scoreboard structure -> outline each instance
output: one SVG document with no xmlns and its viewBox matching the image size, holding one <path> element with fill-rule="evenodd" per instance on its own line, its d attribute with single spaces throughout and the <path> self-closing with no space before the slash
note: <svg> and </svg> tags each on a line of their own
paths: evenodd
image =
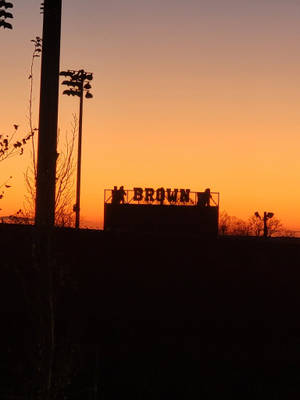
<svg viewBox="0 0 300 400">
<path fill-rule="evenodd" d="M 112 189 L 106 189 L 104 192 L 104 230 L 110 231 L 129 232 L 158 233 L 172 233 L 195 234 L 215 237 L 218 233 L 219 197 L 219 193 L 211 192 L 209 188 L 202 192 L 192 192 L 188 189 L 171 189 L 157 188 L 159 189 L 147 188 L 144 189 L 139 187 L 132 190 L 125 190 L 123 186 L 119 187 L 116 186 Z"/>
</svg>

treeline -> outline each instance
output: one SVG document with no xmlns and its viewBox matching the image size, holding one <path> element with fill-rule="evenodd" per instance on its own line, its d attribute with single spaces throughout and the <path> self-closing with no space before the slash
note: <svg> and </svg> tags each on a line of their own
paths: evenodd
<svg viewBox="0 0 300 400">
<path fill-rule="evenodd" d="M 263 218 L 258 217 L 256 213 L 251 216 L 246 220 L 238 218 L 234 216 L 229 216 L 226 211 L 222 211 L 219 216 L 219 235 L 242 236 L 251 236 L 260 237 L 264 235 L 264 223 Z M 283 224 L 279 218 L 272 216 L 267 222 L 267 237 L 295 237 L 295 232 L 286 228 L 285 228 Z"/>
</svg>

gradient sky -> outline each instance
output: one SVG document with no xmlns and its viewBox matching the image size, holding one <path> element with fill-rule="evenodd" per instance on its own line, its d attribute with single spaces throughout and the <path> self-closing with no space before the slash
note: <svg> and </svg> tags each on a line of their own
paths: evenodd
<svg viewBox="0 0 300 400">
<path fill-rule="evenodd" d="M 273 211 L 288 228 L 300 230 L 300 156 L 300 0 L 194 0 L 118 0 L 102 1 L 63 0 L 61 69 L 74 69 L 83 68 L 94 73 L 93 90 L 94 98 L 84 102 L 82 185 L 82 226 L 102 227 L 103 211 L 103 190 L 116 185 L 150 187 L 183 187 L 199 192 L 207 187 L 221 194 L 221 209 L 232 215 L 246 219 L 256 211 Z M 20 123 L 20 133 L 28 131 L 28 78 L 32 49 L 31 39 L 41 34 L 42 18 L 39 13 L 40 0 L 14 0 L 14 31 L 0 31 L 1 71 L 0 132 L 11 132 L 13 123 Z M 12 186 L 1 201 L 1 215 L 7 215 L 22 208 L 24 193 L 23 174 L 29 163 L 29 147 L 25 155 L 1 163 L 0 177 L 2 181 L 13 174 Z M 73 113 L 78 112 L 78 99 L 61 95 L 59 125 L 62 136 L 70 127 Z M 35 69 L 35 120 L 37 125 L 40 71 L 38 62 Z"/>
</svg>

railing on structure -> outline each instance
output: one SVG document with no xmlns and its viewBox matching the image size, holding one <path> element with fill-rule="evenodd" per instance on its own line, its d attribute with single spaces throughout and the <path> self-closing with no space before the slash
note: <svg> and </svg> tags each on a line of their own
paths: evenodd
<svg viewBox="0 0 300 400">
<path fill-rule="evenodd" d="M 220 194 L 217 192 L 203 191 L 205 192 L 192 192 L 187 189 L 166 189 L 160 188 L 156 190 L 149 188 L 144 189 L 138 188 L 131 190 L 123 189 L 122 187 L 118 189 L 116 187 L 113 189 L 104 189 L 104 204 L 110 204 L 114 203 L 118 204 L 157 205 L 195 206 L 204 206 L 217 207 L 219 206 Z"/>
</svg>

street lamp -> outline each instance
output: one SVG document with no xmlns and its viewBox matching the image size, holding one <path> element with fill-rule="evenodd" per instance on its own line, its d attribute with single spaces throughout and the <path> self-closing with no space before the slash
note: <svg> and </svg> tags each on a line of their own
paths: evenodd
<svg viewBox="0 0 300 400">
<path fill-rule="evenodd" d="M 78 229 L 80 221 L 80 195 L 81 173 L 81 162 L 82 140 L 82 125 L 83 103 L 83 99 L 84 93 L 86 98 L 92 98 L 93 96 L 90 92 L 91 87 L 90 82 L 93 78 L 93 74 L 82 69 L 77 71 L 73 70 L 64 71 L 60 72 L 60 76 L 63 76 L 70 79 L 68 80 L 63 80 L 62 85 L 68 86 L 68 89 L 64 90 L 63 94 L 70 96 L 77 96 L 80 98 L 79 117 L 79 124 L 78 145 L 77 168 L 77 174 L 76 197 L 76 203 L 73 209 L 76 213 L 75 228 Z"/>
<path fill-rule="evenodd" d="M 274 213 L 270 212 L 264 212 L 264 214 L 263 218 L 262 218 L 258 212 L 255 212 L 254 216 L 261 220 L 263 219 L 264 226 L 264 237 L 267 237 L 268 235 L 268 231 L 267 220 L 273 217 L 274 215 Z"/>
<path fill-rule="evenodd" d="M 13 4 L 4 0 L 0 0 L 0 27 L 2 27 L 5 29 L 12 29 L 12 25 L 5 20 L 8 18 L 13 18 L 13 15 L 9 12 L 5 11 L 8 10 L 6 9 L 13 8 Z"/>
</svg>

